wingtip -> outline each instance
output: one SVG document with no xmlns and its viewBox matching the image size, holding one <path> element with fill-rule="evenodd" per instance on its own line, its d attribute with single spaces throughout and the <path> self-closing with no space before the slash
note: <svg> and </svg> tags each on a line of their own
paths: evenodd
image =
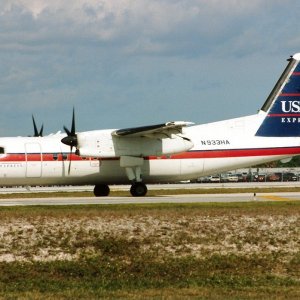
<svg viewBox="0 0 300 300">
<path fill-rule="evenodd" d="M 166 126 L 180 126 L 185 127 L 190 126 L 195 124 L 194 122 L 184 121 L 171 121 L 173 122 L 168 122 L 167 121 Z"/>
<path fill-rule="evenodd" d="M 300 61 L 300 53 L 296 53 L 291 57 L 294 59 Z"/>
</svg>

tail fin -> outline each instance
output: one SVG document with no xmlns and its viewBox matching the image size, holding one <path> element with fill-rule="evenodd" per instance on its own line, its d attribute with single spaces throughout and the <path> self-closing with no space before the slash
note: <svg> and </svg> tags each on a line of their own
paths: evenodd
<svg viewBox="0 0 300 300">
<path fill-rule="evenodd" d="M 289 63 L 262 107 L 261 110 L 267 113 L 266 117 L 256 133 L 256 136 L 275 137 L 291 137 L 300 136 L 300 59 L 300 52 L 288 59 Z"/>
</svg>

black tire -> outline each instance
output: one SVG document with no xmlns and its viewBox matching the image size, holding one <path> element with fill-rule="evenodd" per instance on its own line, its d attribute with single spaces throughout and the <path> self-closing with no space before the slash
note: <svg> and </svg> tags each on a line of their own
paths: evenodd
<svg viewBox="0 0 300 300">
<path fill-rule="evenodd" d="M 97 198 L 98 197 L 108 196 L 110 192 L 110 189 L 108 185 L 104 184 L 99 184 L 94 187 L 94 194 Z"/>
<path fill-rule="evenodd" d="M 138 183 L 134 183 L 131 187 L 130 191 L 132 196 L 137 197 L 141 197 L 146 195 L 148 190 L 147 191 L 147 187 L 144 183 L 140 182 L 136 182 Z"/>
</svg>

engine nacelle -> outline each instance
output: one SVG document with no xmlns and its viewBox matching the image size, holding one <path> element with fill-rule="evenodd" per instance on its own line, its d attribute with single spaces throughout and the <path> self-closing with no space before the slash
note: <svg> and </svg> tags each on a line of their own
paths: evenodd
<svg viewBox="0 0 300 300">
<path fill-rule="evenodd" d="M 138 137 L 122 137 L 112 136 L 111 134 L 114 130 L 99 130 L 95 131 L 91 131 L 79 133 L 77 134 L 79 155 L 83 156 L 105 158 L 125 156 L 136 156 L 140 157 L 151 156 L 159 156 L 175 154 L 185 152 L 191 149 L 194 145 L 190 140 L 176 135 L 172 135 L 171 138 L 160 138 Z"/>
<path fill-rule="evenodd" d="M 112 130 L 94 130 L 96 131 L 81 132 L 77 134 L 78 145 L 77 147 L 80 156 L 95 157 L 116 157 L 114 143 L 113 143 L 111 134 Z"/>
</svg>

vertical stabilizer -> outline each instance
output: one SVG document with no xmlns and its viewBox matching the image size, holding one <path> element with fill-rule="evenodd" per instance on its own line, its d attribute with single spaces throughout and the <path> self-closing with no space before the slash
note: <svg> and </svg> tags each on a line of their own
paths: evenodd
<svg viewBox="0 0 300 300">
<path fill-rule="evenodd" d="M 276 137 L 287 137 L 300 136 L 300 63 L 299 65 L 300 57 L 300 52 L 288 59 L 289 63 L 262 107 L 261 110 L 267 113 L 266 117 L 262 123 L 255 136 Z"/>
</svg>

